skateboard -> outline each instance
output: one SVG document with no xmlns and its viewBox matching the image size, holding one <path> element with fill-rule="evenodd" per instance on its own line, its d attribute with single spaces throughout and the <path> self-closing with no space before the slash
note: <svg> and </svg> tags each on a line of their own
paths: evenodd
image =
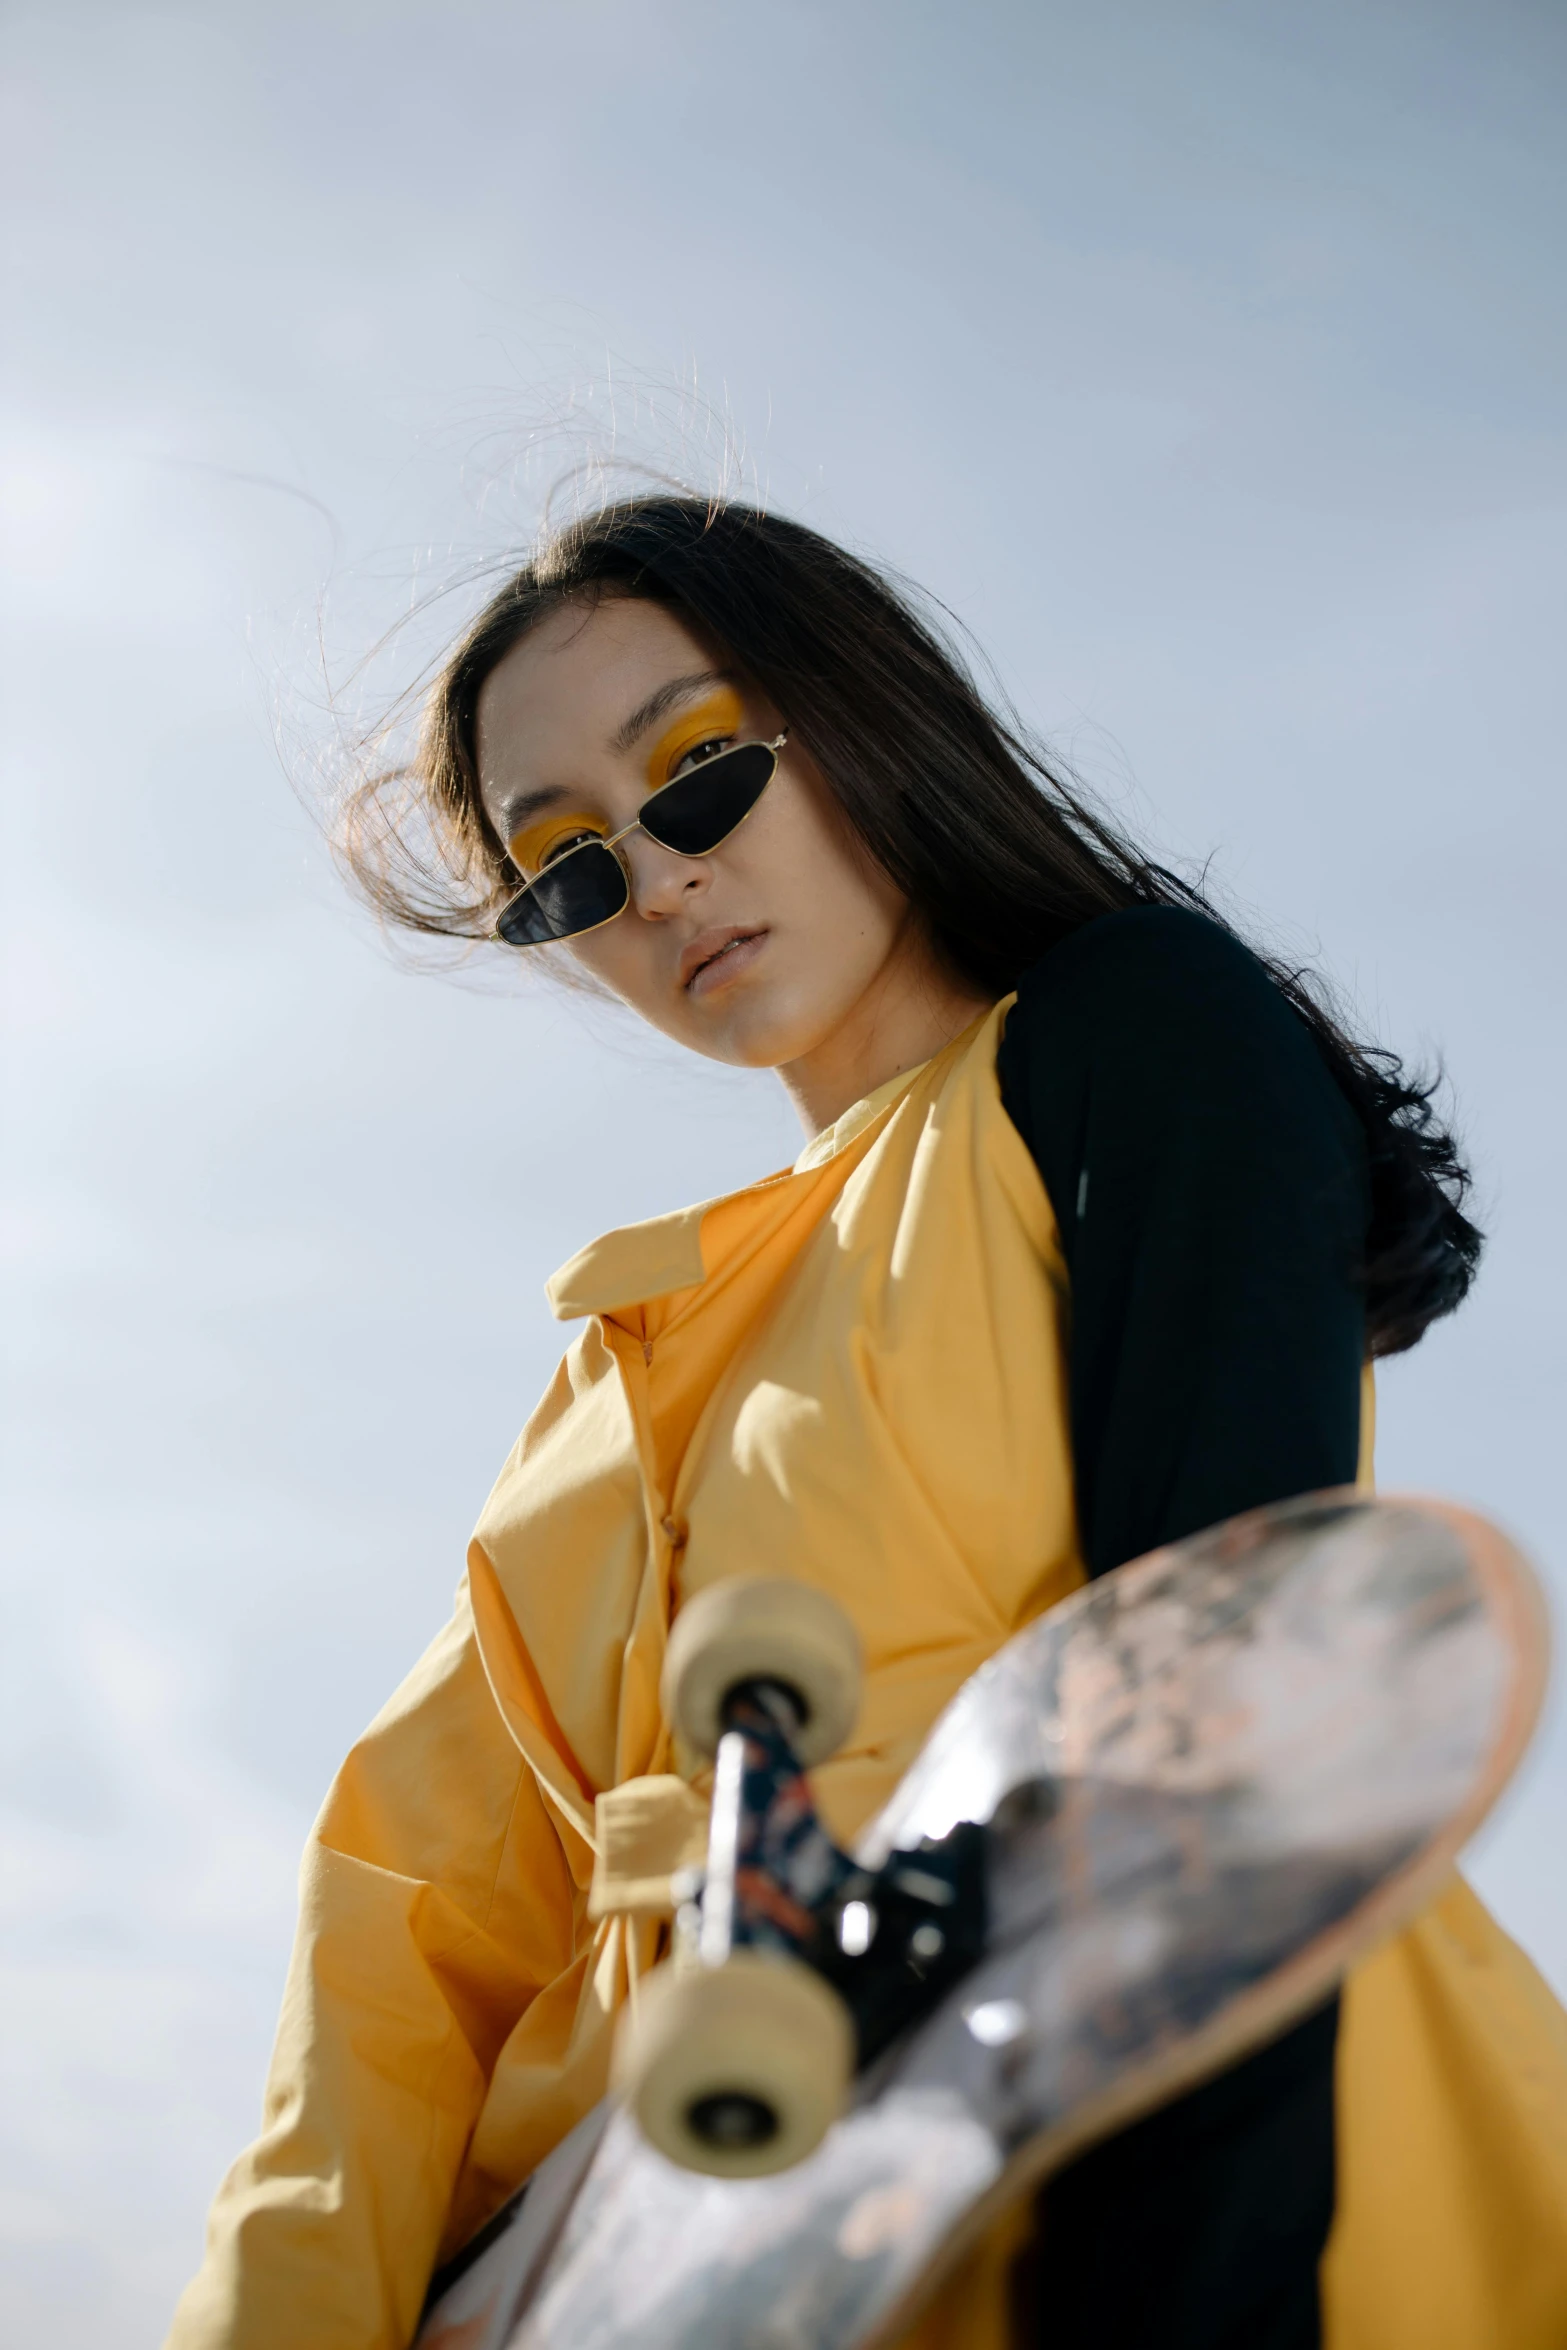
<svg viewBox="0 0 1567 2350">
<path fill-rule="evenodd" d="M 715 1763 L 706 1865 L 677 1882 L 670 1957 L 647 1978 L 617 2044 L 615 2087 L 431 2289 L 419 2350 L 867 2350 L 896 2341 L 949 2270 L 1001 2212 L 1085 2147 L 1229 2065 L 1322 2002 L 1357 1960 L 1432 1898 L 1523 1755 L 1543 1694 L 1548 1636 L 1536 1584 L 1520 1554 L 1484 1519 L 1432 1500 L 1373 1500 L 1346 1490 L 1260 1510 L 1138 1560 L 1084 1587 L 1013 1638 L 957 1692 L 884 1810 L 845 1853 L 815 1815 L 807 1774 L 852 1727 L 858 1660 L 847 1621 L 824 1593 L 774 1581 L 726 1581 L 682 1608 L 669 1641 L 663 1700 L 679 1735 Z"/>
</svg>

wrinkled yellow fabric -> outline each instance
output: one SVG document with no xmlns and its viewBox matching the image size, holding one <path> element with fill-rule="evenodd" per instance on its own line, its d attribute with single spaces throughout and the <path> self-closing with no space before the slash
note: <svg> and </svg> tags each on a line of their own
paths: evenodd
<svg viewBox="0 0 1567 2350">
<path fill-rule="evenodd" d="M 347 1760 L 304 1857 L 299 1928 L 259 2136 L 219 2189 L 203 2268 L 179 2305 L 169 2350 L 404 2350 L 434 2261 L 460 2244 L 604 2091 L 613 2016 L 658 1932 L 654 1919 L 589 1918 L 599 1793 L 677 1768 L 656 1697 L 670 1612 L 680 1598 L 729 1573 L 776 1572 L 828 1586 L 854 1616 L 867 1659 L 865 1704 L 850 1747 L 814 1775 L 826 1819 L 845 1838 L 888 1796 L 936 1713 L 985 1655 L 1078 1582 L 1066 1410 L 1064 1268 L 1042 1182 L 1000 1101 L 993 1067 L 1004 1004 L 935 1060 L 857 1105 L 786 1171 L 727 1199 L 613 1234 L 581 1253 L 549 1286 L 556 1313 L 588 1318 L 485 1504 L 452 1621 Z M 1482 1910 L 1458 1893 L 1482 1967 L 1442 1971 L 1440 1908 L 1350 1984 L 1343 2059 L 1346 2203 L 1329 2272 L 1332 2350 L 1424 2350 L 1460 2337 L 1404 2327 L 1400 2263 L 1468 2262 L 1487 2292 L 1519 2266 L 1533 2278 L 1523 2330 L 1471 2336 L 1533 2350 L 1567 2339 L 1533 2224 L 1495 2227 L 1501 2205 L 1544 2211 L 1564 2170 L 1539 2119 L 1567 2078 L 1542 2058 L 1541 2019 L 1560 2016 L 1539 1985 L 1532 2011 Z M 909 2350 L 1001 2350 L 1014 2217 L 951 2280 Z M 1411 2162 L 1403 2116 L 1423 2097 L 1434 2120 L 1422 2139 L 1446 2189 L 1440 2244 L 1409 2223 L 1432 2179 Z M 1452 2169 L 1473 2113 L 1489 2122 L 1487 2162 Z M 1509 2103 L 1522 2094 L 1538 2126 L 1520 2136 Z M 1515 2004 L 1477 2013 L 1505 1980 Z"/>
<path fill-rule="evenodd" d="M 1345 1989 L 1338 2068 L 1339 2197 L 1323 2279 L 1327 2350 L 1559 2350 L 1567 2341 L 1567 2015 L 1539 1974 L 1462 1881 L 1457 1879 L 1424 1916 L 1355 1971 Z"/>
</svg>

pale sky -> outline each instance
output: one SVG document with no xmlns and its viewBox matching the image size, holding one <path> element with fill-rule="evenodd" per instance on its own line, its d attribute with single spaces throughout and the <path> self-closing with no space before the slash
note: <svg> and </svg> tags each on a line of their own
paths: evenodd
<svg viewBox="0 0 1567 2350">
<path fill-rule="evenodd" d="M 1261 934 L 1327 969 L 1383 1040 L 1448 1065 L 1493 1242 L 1474 1303 L 1381 1381 L 1381 1480 L 1470 1499 L 1516 1529 L 1566 1603 L 1563 1056 L 1564 208 L 1567 20 L 1550 0 L 1282 3 L 816 0 L 85 6 L 6 11 L 5 722 L 11 1382 L 0 1787 L 0 2337 L 76 2350 L 151 2350 L 197 2254 L 206 2198 L 253 2126 L 292 1924 L 297 1853 L 335 1763 L 444 1617 L 481 1500 L 566 1337 L 544 1308 L 543 1277 L 596 1231 L 722 1190 L 790 1158 L 798 1142 L 773 1083 L 682 1062 L 607 1015 L 478 969 L 463 983 L 401 972 L 343 897 L 279 761 L 322 735 L 317 623 L 339 676 L 423 589 L 526 542 L 549 474 L 584 452 L 719 468 L 928 587 L 975 633 L 1026 715 L 1173 858 L 1203 861 Z M 1562 1707 L 1472 1861 L 1480 1889 L 1557 1983 L 1567 1988 Z M 436 641 L 417 623 L 370 676 L 384 692 Z"/>
</svg>

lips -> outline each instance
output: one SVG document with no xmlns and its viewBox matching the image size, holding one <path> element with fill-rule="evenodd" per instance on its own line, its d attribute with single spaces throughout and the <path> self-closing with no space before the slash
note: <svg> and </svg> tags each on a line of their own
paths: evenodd
<svg viewBox="0 0 1567 2350">
<path fill-rule="evenodd" d="M 765 936 L 765 928 L 736 925 L 704 931 L 689 943 L 681 955 L 678 976 L 681 987 L 688 990 L 707 972 L 722 968 L 727 961 L 739 959 L 736 951 Z"/>
</svg>

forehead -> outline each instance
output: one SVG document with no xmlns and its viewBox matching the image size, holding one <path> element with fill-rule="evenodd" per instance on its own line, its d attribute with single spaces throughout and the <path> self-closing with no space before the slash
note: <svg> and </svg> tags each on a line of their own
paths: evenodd
<svg viewBox="0 0 1567 2350">
<path fill-rule="evenodd" d="M 616 757 L 614 737 L 650 694 L 668 681 L 715 666 L 715 650 L 669 609 L 644 601 L 617 596 L 588 607 L 566 606 L 547 616 L 510 649 L 483 684 L 477 707 L 476 738 L 481 788 L 488 804 L 583 776 L 588 767 Z"/>
</svg>

